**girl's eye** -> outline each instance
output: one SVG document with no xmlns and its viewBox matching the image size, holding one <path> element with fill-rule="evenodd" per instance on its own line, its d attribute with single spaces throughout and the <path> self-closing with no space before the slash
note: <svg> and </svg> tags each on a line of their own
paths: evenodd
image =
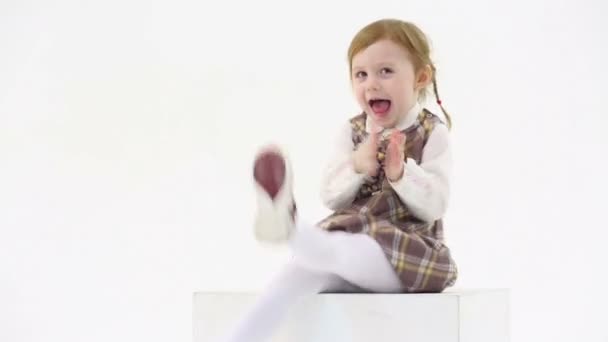
<svg viewBox="0 0 608 342">
<path fill-rule="evenodd" d="M 380 72 L 383 75 L 389 74 L 393 72 L 392 69 L 388 68 L 382 68 Z"/>
<path fill-rule="evenodd" d="M 361 78 L 366 76 L 366 73 L 363 71 L 358 71 L 360 72 L 356 72 L 355 75 L 356 78 Z"/>
</svg>

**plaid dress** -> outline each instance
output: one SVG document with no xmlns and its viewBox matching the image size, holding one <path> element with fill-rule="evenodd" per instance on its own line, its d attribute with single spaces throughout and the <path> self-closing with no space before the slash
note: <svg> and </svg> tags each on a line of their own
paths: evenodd
<svg viewBox="0 0 608 342">
<path fill-rule="evenodd" d="M 317 224 L 325 230 L 368 234 L 378 242 L 396 272 L 404 287 L 404 292 L 440 292 L 454 284 L 457 278 L 457 268 L 448 248 L 444 243 L 442 219 L 431 223 L 424 222 L 413 215 L 392 188 L 381 169 L 378 175 L 364 183 L 350 206 L 336 211 Z M 435 125 L 442 124 L 439 118 L 424 108 L 413 125 L 402 131 L 406 136 L 405 156 L 421 163 L 423 149 Z M 366 114 L 364 113 L 351 119 L 352 137 L 355 147 L 369 135 L 365 130 Z M 388 140 L 380 142 L 378 160 L 383 163 Z"/>
</svg>

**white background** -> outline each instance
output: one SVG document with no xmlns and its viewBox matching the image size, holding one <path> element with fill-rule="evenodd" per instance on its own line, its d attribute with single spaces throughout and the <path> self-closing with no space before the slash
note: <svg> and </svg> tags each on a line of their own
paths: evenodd
<svg viewBox="0 0 608 342">
<path fill-rule="evenodd" d="M 338 126 L 358 111 L 348 81 L 346 50 L 354 32 L 372 20 L 390 16 L 416 22 L 431 36 L 443 102 L 455 119 L 452 134 L 455 162 L 453 195 L 446 221 L 446 235 L 461 270 L 457 288 L 507 287 L 512 290 L 512 341 L 608 341 L 606 221 L 607 125 L 608 106 L 605 91 L 608 81 L 606 3 L 599 1 L 397 1 L 293 2 L 264 0 L 251 2 L 156 1 L 4 1 L 0 2 L 0 341 L 191 341 L 191 293 L 206 290 L 259 290 L 284 260 L 286 251 L 264 249 L 254 242 L 250 226 L 254 207 L 251 178 L 252 153 L 262 142 L 278 141 L 290 152 L 296 174 L 296 192 L 301 213 L 313 222 L 328 214 L 318 197 L 321 166 Z"/>
</svg>

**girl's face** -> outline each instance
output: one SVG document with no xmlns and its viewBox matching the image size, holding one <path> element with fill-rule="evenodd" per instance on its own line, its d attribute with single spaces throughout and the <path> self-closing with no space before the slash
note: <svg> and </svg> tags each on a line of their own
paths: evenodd
<svg viewBox="0 0 608 342">
<path fill-rule="evenodd" d="M 354 56 L 352 62 L 352 85 L 357 101 L 363 110 L 379 125 L 385 128 L 392 128 L 402 119 L 417 101 L 419 91 L 426 86 L 430 79 L 430 67 L 423 69 L 417 74 L 406 50 L 390 40 L 380 40 Z"/>
</svg>

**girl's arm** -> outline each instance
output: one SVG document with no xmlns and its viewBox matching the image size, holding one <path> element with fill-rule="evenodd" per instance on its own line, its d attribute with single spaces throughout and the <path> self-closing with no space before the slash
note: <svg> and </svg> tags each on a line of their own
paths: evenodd
<svg viewBox="0 0 608 342">
<path fill-rule="evenodd" d="M 338 136 L 329 159 L 323 171 L 321 189 L 321 198 L 325 206 L 332 210 L 337 210 L 346 207 L 352 203 L 360 187 L 365 182 L 365 175 L 357 173 L 354 169 L 352 159 L 354 147 L 351 136 L 351 127 L 349 122 L 338 132 Z"/>
<path fill-rule="evenodd" d="M 423 151 L 422 161 L 419 166 L 414 159 L 408 158 L 404 163 L 404 176 L 396 182 L 389 182 L 400 198 L 416 217 L 427 222 L 432 222 L 441 218 L 446 212 L 450 190 L 450 177 L 452 169 L 452 158 L 448 130 L 445 125 L 437 125 L 431 133 Z"/>
</svg>

